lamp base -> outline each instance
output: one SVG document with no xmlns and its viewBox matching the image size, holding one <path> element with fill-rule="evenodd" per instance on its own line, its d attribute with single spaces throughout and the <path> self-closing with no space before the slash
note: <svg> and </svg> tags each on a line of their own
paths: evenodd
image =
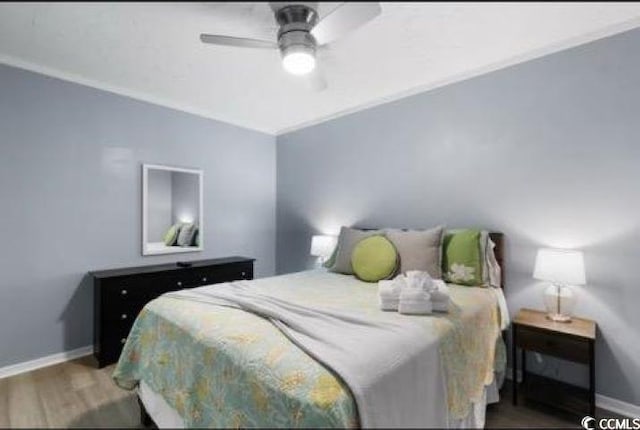
<svg viewBox="0 0 640 430">
<path fill-rule="evenodd" d="M 573 320 L 572 319 L 570 315 L 556 314 L 551 313 L 546 315 L 547 319 L 551 320 L 555 322 L 569 323 Z"/>
<path fill-rule="evenodd" d="M 548 319 L 556 322 L 570 322 L 576 302 L 576 296 L 570 287 L 556 284 L 557 285 L 550 285 L 545 291 L 544 296 L 544 300 L 547 316 Z"/>
</svg>

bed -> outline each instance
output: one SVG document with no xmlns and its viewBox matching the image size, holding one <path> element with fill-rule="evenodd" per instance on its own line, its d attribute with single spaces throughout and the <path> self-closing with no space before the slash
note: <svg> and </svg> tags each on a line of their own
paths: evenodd
<svg viewBox="0 0 640 430">
<path fill-rule="evenodd" d="M 340 376 L 297 346 L 267 319 L 242 310 L 162 296 L 146 305 L 135 322 L 114 373 L 116 384 L 127 389 L 137 389 L 142 409 L 161 427 L 360 427 L 358 408 L 349 387 Z M 297 303 L 392 320 L 411 318 L 436 337 L 444 385 L 438 398 L 428 401 L 442 404 L 436 408 L 446 409 L 446 427 L 483 427 L 486 404 L 498 400 L 497 388 L 504 371 L 506 357 L 501 332 L 507 318 L 502 289 L 450 285 L 452 304 L 450 313 L 427 316 L 406 316 L 378 310 L 376 285 L 362 282 L 353 277 L 318 269 L 246 282 L 250 288 Z M 492 233 L 497 261 L 502 265 L 502 236 Z"/>
</svg>

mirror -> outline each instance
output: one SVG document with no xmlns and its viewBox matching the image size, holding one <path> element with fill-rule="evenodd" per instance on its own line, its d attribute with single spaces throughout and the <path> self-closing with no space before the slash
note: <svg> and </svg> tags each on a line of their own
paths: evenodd
<svg viewBox="0 0 640 430">
<path fill-rule="evenodd" d="M 151 255 L 203 251 L 203 190 L 202 186 L 203 174 L 202 170 L 155 165 L 143 164 L 143 192 L 142 249 L 143 255 Z"/>
</svg>

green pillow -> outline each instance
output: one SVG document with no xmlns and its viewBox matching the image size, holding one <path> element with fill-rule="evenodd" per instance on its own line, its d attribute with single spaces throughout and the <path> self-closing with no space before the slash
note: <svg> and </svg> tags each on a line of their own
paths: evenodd
<svg viewBox="0 0 640 430">
<path fill-rule="evenodd" d="M 167 246 L 171 246 L 175 245 L 179 234 L 180 228 L 180 224 L 173 224 L 168 230 L 165 234 L 163 240 L 164 244 Z"/>
<path fill-rule="evenodd" d="M 393 244 L 384 236 L 377 235 L 363 239 L 357 243 L 352 252 L 351 258 L 351 262 L 354 274 L 359 279 L 366 282 L 376 282 L 380 280 L 389 278 L 396 272 L 398 265 L 398 254 Z"/>
<path fill-rule="evenodd" d="M 445 236 L 443 242 L 442 259 L 444 279 L 448 282 L 462 285 L 475 286 L 483 285 L 483 262 L 481 246 L 481 231 L 474 229 L 465 229 L 452 232 L 448 232 Z"/>
</svg>

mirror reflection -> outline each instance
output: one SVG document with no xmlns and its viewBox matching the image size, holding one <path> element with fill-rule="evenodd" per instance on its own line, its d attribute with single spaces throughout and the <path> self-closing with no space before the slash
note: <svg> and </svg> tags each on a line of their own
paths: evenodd
<svg viewBox="0 0 640 430">
<path fill-rule="evenodd" d="M 202 210 L 202 171 L 198 170 L 156 165 L 143 165 L 143 254 L 147 255 L 199 251 L 203 249 Z"/>
</svg>

